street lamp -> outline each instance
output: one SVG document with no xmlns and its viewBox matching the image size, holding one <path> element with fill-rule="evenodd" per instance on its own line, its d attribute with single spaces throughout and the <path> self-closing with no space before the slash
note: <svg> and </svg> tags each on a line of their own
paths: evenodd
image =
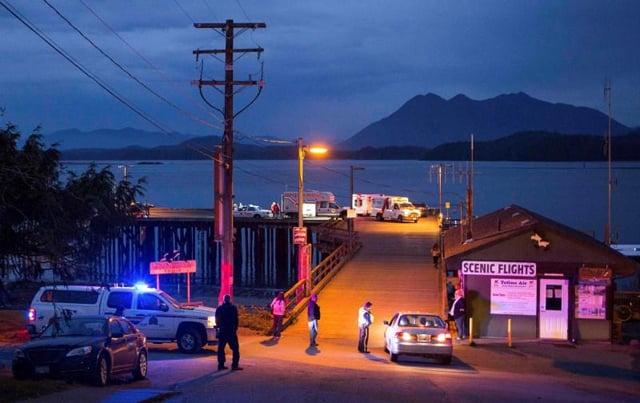
<svg viewBox="0 0 640 403">
<path fill-rule="evenodd" d="M 306 228 L 304 228 L 303 215 L 304 193 L 304 182 L 303 163 L 306 151 L 315 154 L 323 154 L 327 152 L 327 148 L 319 147 L 304 146 L 302 137 L 297 139 L 298 157 L 298 226 L 294 231 L 303 235 L 298 240 L 294 235 L 294 240 L 298 245 L 298 281 L 305 279 L 307 282 L 310 280 L 309 276 L 307 260 L 308 262 L 308 245 Z M 309 282 L 305 288 L 305 294 L 308 294 L 309 290 L 309 284 Z"/>
</svg>

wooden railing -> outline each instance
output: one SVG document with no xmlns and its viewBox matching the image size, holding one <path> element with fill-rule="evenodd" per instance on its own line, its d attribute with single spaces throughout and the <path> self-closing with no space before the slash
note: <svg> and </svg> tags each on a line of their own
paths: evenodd
<svg viewBox="0 0 640 403">
<path fill-rule="evenodd" d="M 319 293 L 339 271 L 355 254 L 359 249 L 361 245 L 357 232 L 350 232 L 348 235 L 342 234 L 333 240 L 339 240 L 340 244 L 334 251 L 311 270 L 310 281 L 301 280 L 294 284 L 290 289 L 285 292 L 285 300 L 287 304 L 286 310 L 287 314 L 284 321 L 284 327 L 288 326 L 296 321 L 299 315 L 306 315 L 306 309 L 309 297 L 313 293 Z M 330 229 L 335 234 L 339 234 L 344 231 L 334 227 Z"/>
</svg>

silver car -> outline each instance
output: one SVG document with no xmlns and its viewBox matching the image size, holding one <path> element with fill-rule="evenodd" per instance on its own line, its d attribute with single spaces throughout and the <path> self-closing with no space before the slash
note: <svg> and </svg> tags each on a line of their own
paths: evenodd
<svg viewBox="0 0 640 403">
<path fill-rule="evenodd" d="M 446 323 L 437 314 L 418 312 L 397 312 L 390 321 L 383 321 L 386 326 L 384 337 L 385 343 L 385 352 L 389 353 L 391 362 L 397 362 L 399 355 L 411 355 L 437 359 L 444 364 L 451 364 L 453 347 L 451 334 Z"/>
</svg>

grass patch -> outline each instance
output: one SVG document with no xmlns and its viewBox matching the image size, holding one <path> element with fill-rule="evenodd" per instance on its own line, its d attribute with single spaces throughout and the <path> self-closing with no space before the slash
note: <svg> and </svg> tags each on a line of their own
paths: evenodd
<svg viewBox="0 0 640 403">
<path fill-rule="evenodd" d="M 271 333 L 273 322 L 272 316 L 269 308 L 261 306 L 249 305 L 239 305 L 238 308 L 239 326 L 247 328 L 256 331 L 265 336 L 271 335 Z"/>
</svg>

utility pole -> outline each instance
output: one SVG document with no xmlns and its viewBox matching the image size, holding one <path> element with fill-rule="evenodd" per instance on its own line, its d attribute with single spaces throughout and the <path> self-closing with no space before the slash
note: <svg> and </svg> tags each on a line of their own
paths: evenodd
<svg viewBox="0 0 640 403">
<path fill-rule="evenodd" d="M 468 240 L 472 238 L 473 208 L 473 193 L 474 159 L 474 136 L 472 132 L 470 139 L 471 168 L 468 172 L 467 204 L 467 228 L 466 239 Z"/>
<path fill-rule="evenodd" d="M 219 301 L 221 305 L 225 294 L 233 295 L 234 254 L 233 189 L 233 119 L 238 114 L 234 114 L 234 86 L 241 86 L 256 85 L 260 88 L 258 93 L 251 103 L 257 98 L 263 85 L 263 81 L 248 80 L 244 81 L 234 81 L 234 53 L 261 53 L 264 49 L 260 48 L 234 49 L 234 29 L 239 27 L 242 31 L 249 29 L 266 28 L 266 23 L 236 23 L 232 20 L 227 19 L 225 23 L 194 23 L 194 28 L 220 29 L 225 36 L 225 49 L 203 50 L 194 50 L 193 54 L 197 57 L 202 54 L 225 54 L 225 79 L 221 81 L 217 80 L 193 80 L 191 85 L 197 85 L 204 100 L 208 104 L 202 92 L 202 86 L 224 86 L 224 132 L 221 147 L 214 152 L 215 157 L 214 166 L 214 237 L 215 241 L 221 243 L 220 286 Z M 250 104 L 243 108 L 240 112 L 244 111 Z"/>
<path fill-rule="evenodd" d="M 606 145 L 607 143 L 606 151 L 608 158 L 608 199 L 607 222 L 605 226 L 604 243 L 609 247 L 611 244 L 612 198 L 612 180 L 611 161 L 612 161 L 611 148 L 611 85 L 608 79 L 605 83 L 604 93 L 608 108 L 608 131 Z"/>
<path fill-rule="evenodd" d="M 363 170 L 366 168 L 350 165 L 350 193 L 349 197 L 350 199 L 349 208 L 352 209 L 356 207 L 353 205 L 354 183 L 354 171 L 359 170 Z M 355 218 L 348 218 L 348 231 L 351 238 L 355 229 L 354 222 Z"/>
</svg>

